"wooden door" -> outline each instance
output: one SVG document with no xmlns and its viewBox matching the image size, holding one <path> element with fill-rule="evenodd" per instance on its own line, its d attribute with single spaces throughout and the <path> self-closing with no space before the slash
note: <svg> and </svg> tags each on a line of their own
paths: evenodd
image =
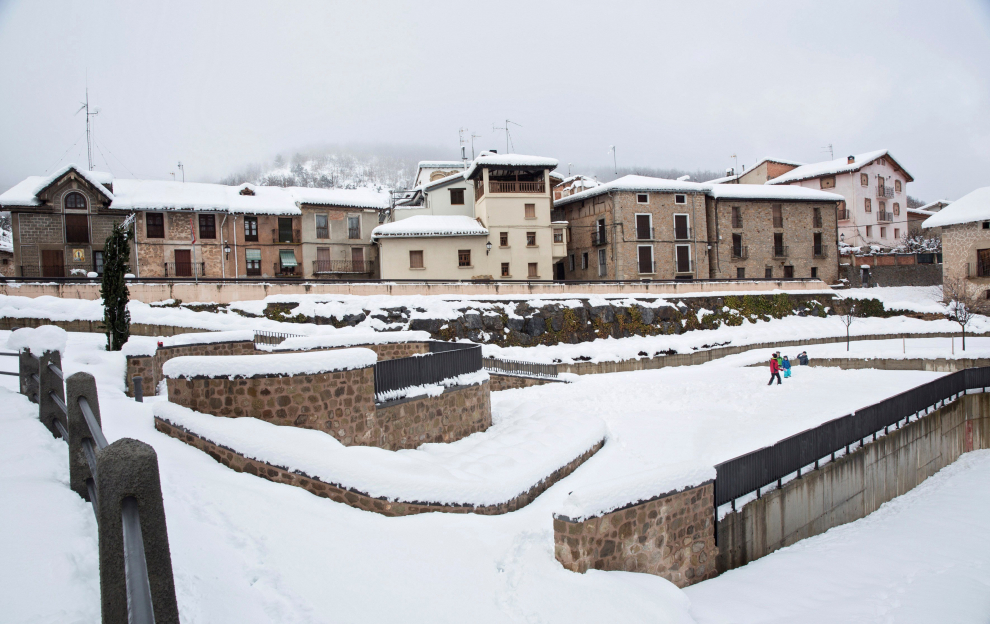
<svg viewBox="0 0 990 624">
<path fill-rule="evenodd" d="M 651 246 L 638 246 L 638 254 L 639 274 L 650 274 L 654 273 L 653 268 L 653 250 Z"/>
<path fill-rule="evenodd" d="M 65 277 L 64 266 L 64 250 L 42 250 L 42 277 Z"/>
<path fill-rule="evenodd" d="M 691 272 L 690 261 L 690 249 L 688 245 L 678 245 L 676 248 L 676 255 L 677 273 L 687 273 Z"/>
<path fill-rule="evenodd" d="M 330 272 L 332 268 L 330 248 L 326 247 L 319 247 L 317 250 L 316 268 L 314 272 L 319 273 L 323 273 Z"/>
<path fill-rule="evenodd" d="M 686 215 L 675 215 L 674 218 L 675 240 L 688 240 L 690 235 L 688 216 Z"/>
<path fill-rule="evenodd" d="M 364 248 L 351 248 L 351 259 L 353 266 L 354 272 L 365 273 L 364 262 Z"/>
<path fill-rule="evenodd" d="M 651 231 L 651 217 L 647 214 L 636 214 L 636 225 L 637 239 L 644 240 L 648 240 L 653 238 Z"/>
<path fill-rule="evenodd" d="M 193 268 L 191 258 L 191 250 L 174 250 L 175 264 L 175 277 L 191 277 Z"/>
</svg>

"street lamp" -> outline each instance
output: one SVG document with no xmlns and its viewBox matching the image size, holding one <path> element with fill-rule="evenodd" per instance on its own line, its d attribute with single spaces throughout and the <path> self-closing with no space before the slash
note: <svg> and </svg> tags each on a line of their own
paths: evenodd
<svg viewBox="0 0 990 624">
<path fill-rule="evenodd" d="M 486 256 L 489 255 L 491 248 L 492 250 L 492 245 L 491 241 L 488 241 L 486 244 Z"/>
</svg>

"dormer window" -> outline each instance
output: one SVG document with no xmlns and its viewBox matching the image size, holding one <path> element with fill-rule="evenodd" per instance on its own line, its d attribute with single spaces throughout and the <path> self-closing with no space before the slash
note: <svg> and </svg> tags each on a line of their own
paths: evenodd
<svg viewBox="0 0 990 624">
<path fill-rule="evenodd" d="M 246 186 L 240 190 L 239 194 L 245 196 L 254 196 L 255 192 L 249 187 Z"/>
<path fill-rule="evenodd" d="M 85 210 L 87 206 L 85 197 L 80 192 L 70 192 L 65 196 L 64 203 L 64 207 L 67 209 L 78 209 Z"/>
</svg>

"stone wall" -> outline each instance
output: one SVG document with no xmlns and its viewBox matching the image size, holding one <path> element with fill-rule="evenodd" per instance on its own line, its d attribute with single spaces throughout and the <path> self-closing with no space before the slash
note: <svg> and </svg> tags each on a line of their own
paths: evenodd
<svg viewBox="0 0 990 624">
<path fill-rule="evenodd" d="M 626 507 L 601 516 L 581 521 L 573 521 L 563 516 L 553 517 L 555 556 L 566 569 L 581 573 L 593 569 L 648 573 L 663 577 L 679 587 L 684 587 L 715 576 L 717 550 L 714 539 L 714 483 L 708 482 L 699 486 L 662 495 L 654 499 Z"/>
<path fill-rule="evenodd" d="M 416 448 L 425 443 L 449 443 L 488 429 L 492 424 L 489 382 L 484 382 L 478 385 L 447 387 L 441 395 L 434 397 L 427 396 L 398 400 L 377 405 L 372 434 L 379 437 L 380 442 L 372 445 L 391 450 Z"/>
<path fill-rule="evenodd" d="M 927 264 L 879 265 L 868 268 L 868 287 L 919 286 L 936 286 L 942 284 L 943 274 L 943 264 Z M 854 288 L 863 287 L 861 263 L 840 265 L 840 273 L 839 277 L 848 280 L 850 286 Z"/>
<path fill-rule="evenodd" d="M 472 513 L 484 515 L 497 515 L 512 512 L 525 507 L 551 486 L 567 476 L 596 453 L 605 444 L 603 440 L 509 501 L 497 505 L 481 506 L 405 501 L 391 501 L 373 496 L 340 484 L 325 482 L 305 474 L 249 458 L 233 449 L 215 443 L 173 424 L 156 417 L 155 426 L 158 430 L 205 452 L 222 464 L 236 471 L 250 474 L 276 482 L 300 487 L 315 495 L 360 509 L 388 516 L 401 516 L 435 512 L 458 513 Z"/>
<path fill-rule="evenodd" d="M 553 379 L 528 377 L 516 375 L 490 373 L 490 386 L 492 391 L 498 391 L 510 389 L 523 388 L 550 383 L 564 383 L 560 381 Z"/>
<path fill-rule="evenodd" d="M 896 429 L 857 450 L 770 491 L 720 520 L 717 526 L 719 550 L 718 567 L 719 572 L 738 567 L 805 538 L 823 533 L 829 529 L 864 517 L 877 509 L 882 504 L 910 490 L 967 451 L 990 448 L 990 393 L 968 394 L 925 416 Z"/>
</svg>

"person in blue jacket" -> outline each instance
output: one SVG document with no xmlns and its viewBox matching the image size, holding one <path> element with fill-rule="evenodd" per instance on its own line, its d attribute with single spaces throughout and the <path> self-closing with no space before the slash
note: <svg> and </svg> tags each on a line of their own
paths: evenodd
<svg viewBox="0 0 990 624">
<path fill-rule="evenodd" d="M 791 375 L 791 364 L 786 354 L 783 358 L 782 367 L 784 375 L 783 374 L 784 378 L 789 378 Z"/>
</svg>

